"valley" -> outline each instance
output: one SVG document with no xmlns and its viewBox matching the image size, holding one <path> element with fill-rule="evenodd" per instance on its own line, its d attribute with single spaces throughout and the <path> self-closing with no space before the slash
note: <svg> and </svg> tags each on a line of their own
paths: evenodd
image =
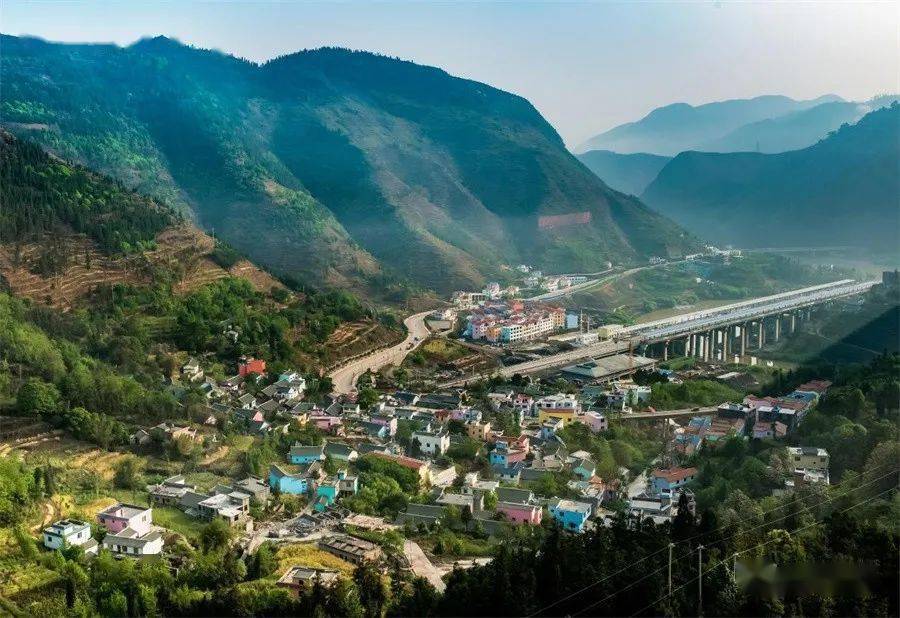
<svg viewBox="0 0 900 618">
<path fill-rule="evenodd" d="M 776 13 L 767 5 L 715 7 L 715 28 L 702 4 L 404 5 L 258 2 L 99 7 L 73 2 L 40 7 L 49 27 L 67 14 L 73 32 L 39 39 L 20 24 L 0 41 L 0 616 L 25 617 L 311 616 L 363 618 L 529 616 L 892 616 L 900 614 L 900 509 L 900 104 L 891 93 L 865 98 L 882 69 L 854 19 L 823 20 L 806 6 Z M 841 44 L 872 61 L 852 69 L 873 77 L 857 83 L 827 51 L 831 21 L 841 24 Z M 160 23 L 191 36 L 133 36 Z M 15 2 L 3 14 L 14 23 L 35 9 Z M 787 38 L 795 9 L 807 21 Z"/>
</svg>

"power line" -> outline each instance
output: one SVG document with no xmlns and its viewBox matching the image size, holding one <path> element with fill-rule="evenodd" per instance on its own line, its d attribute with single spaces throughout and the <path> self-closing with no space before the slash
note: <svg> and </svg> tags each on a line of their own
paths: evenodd
<svg viewBox="0 0 900 618">
<path fill-rule="evenodd" d="M 630 615 L 635 616 L 642 613 L 702 577 L 702 573 L 685 582 L 679 586 L 672 592 L 668 592 L 651 603 Z M 726 558 L 719 561 L 707 569 L 707 574 L 723 564 L 739 555 L 749 552 L 779 540 L 780 539 L 770 539 L 750 548 L 733 553 Z M 896 488 L 890 488 L 842 510 L 837 512 L 843 513 L 876 499 L 894 490 Z M 819 525 L 823 522 L 817 521 L 794 530 L 793 534 Z"/>
<path fill-rule="evenodd" d="M 603 577 L 580 589 L 575 591 L 568 595 L 528 615 L 527 618 L 531 618 L 565 601 L 570 599 L 607 580 L 623 572 L 631 569 L 635 566 L 669 549 L 668 546 L 645 556 L 639 560 L 609 575 Z"/>
<path fill-rule="evenodd" d="M 602 583 L 607 580 L 669 549 L 668 545 L 611 574 L 603 577 L 532 613 L 527 616 L 531 618 Z M 866 486 L 879 481 L 898 472 L 893 469 L 891 472 L 838 495 L 828 497 L 812 506 L 814 508 L 846 496 Z M 745 534 L 788 518 L 793 515 L 790 514 L 782 517 L 764 522 L 747 530 L 740 531 L 720 540 L 723 542 L 729 540 L 741 534 Z M 727 526 L 721 526 L 716 529 L 695 535 L 672 544 L 672 546 L 679 545 L 716 532 L 724 530 Z M 761 512 L 762 517 L 790 505 L 786 503 Z M 680 560 L 690 555 L 695 549 L 677 558 Z M 581 613 L 596 605 L 596 603 L 578 612 Z M 656 571 L 640 579 L 636 584 L 656 572 Z M 895 464 L 884 464 L 892 467 Z M 744 523 L 746 519 L 737 523 Z M 605 599 L 615 595 L 608 595 Z"/>
<path fill-rule="evenodd" d="M 583 608 L 577 612 L 572 614 L 572 616 L 580 615 L 611 598 L 616 595 L 629 589 L 641 582 L 651 577 L 664 569 L 668 568 L 668 563 L 649 573 L 625 587 L 617 590 L 609 594 L 605 597 Z M 686 558 L 698 550 L 692 550 L 689 552 L 679 557 L 679 560 Z"/>
</svg>

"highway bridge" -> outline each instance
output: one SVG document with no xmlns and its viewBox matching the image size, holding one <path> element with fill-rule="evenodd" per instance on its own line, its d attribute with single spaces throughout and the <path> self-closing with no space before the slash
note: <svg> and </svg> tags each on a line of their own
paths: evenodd
<svg viewBox="0 0 900 618">
<path fill-rule="evenodd" d="M 651 346 L 660 346 L 662 360 L 668 360 L 671 353 L 694 356 L 702 360 L 740 361 L 752 347 L 761 348 L 770 336 L 775 342 L 780 338 L 783 328 L 793 333 L 798 319 L 808 319 L 811 308 L 834 300 L 864 293 L 876 285 L 878 281 L 858 282 L 847 279 L 684 314 L 628 327 L 617 332 L 613 338 L 568 351 L 501 368 L 492 374 L 510 378 L 514 374 L 529 374 L 574 364 L 590 358 L 599 358 L 639 350 Z M 444 383 L 444 387 L 459 386 L 470 380 L 486 377 L 472 375 Z"/>
</svg>

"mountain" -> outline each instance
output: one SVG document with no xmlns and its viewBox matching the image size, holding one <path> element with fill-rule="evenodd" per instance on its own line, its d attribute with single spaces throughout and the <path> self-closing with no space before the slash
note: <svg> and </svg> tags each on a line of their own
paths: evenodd
<svg viewBox="0 0 900 618">
<path fill-rule="evenodd" d="M 821 104 L 843 100 L 835 95 L 828 95 L 811 100 L 798 101 L 785 96 L 767 95 L 748 99 L 729 100 L 694 106 L 684 103 L 677 103 L 655 109 L 641 120 L 621 125 L 591 138 L 577 148 L 578 153 L 593 150 L 609 150 L 620 153 L 649 153 L 672 156 L 684 151 L 702 149 L 702 145 L 720 138 L 745 125 L 813 107 Z"/>
<path fill-rule="evenodd" d="M 857 122 L 866 112 L 873 111 L 866 105 L 853 102 L 836 101 L 822 104 L 811 108 L 794 112 L 781 116 L 747 124 L 727 134 L 702 145 L 698 150 L 709 152 L 745 152 L 754 151 L 766 153 L 776 153 L 805 148 L 815 143 L 844 124 Z"/>
<path fill-rule="evenodd" d="M 732 243 L 744 247 L 789 246 L 862 245 L 895 250 L 898 245 L 900 180 L 900 150 L 900 103 L 868 113 L 857 124 L 845 126 L 811 147 L 779 154 L 737 153 L 726 154 L 683 152 L 667 164 L 643 194 L 646 202 L 695 233 L 710 239 L 717 244 Z"/>
<path fill-rule="evenodd" d="M 578 155 L 578 159 L 583 163 L 609 186 L 614 189 L 630 195 L 640 195 L 644 190 L 655 178 L 661 169 L 670 161 L 671 157 L 662 156 L 644 153 L 621 154 L 606 150 L 594 150 Z"/>
<path fill-rule="evenodd" d="M 7 129 L 35 140 L 60 155 L 84 163 L 177 208 L 269 269 L 310 283 L 382 293 L 392 282 L 408 280 L 443 291 L 480 284 L 504 263 L 533 263 L 548 271 L 589 269 L 608 259 L 621 263 L 658 255 L 678 255 L 694 243 L 685 232 L 641 203 L 608 188 L 566 150 L 559 136 L 527 100 L 477 82 L 452 77 L 441 70 L 368 53 L 336 49 L 307 50 L 258 65 L 217 52 L 192 48 L 160 36 L 125 48 L 109 45 L 67 45 L 3 36 L 1 116 Z"/>
</svg>

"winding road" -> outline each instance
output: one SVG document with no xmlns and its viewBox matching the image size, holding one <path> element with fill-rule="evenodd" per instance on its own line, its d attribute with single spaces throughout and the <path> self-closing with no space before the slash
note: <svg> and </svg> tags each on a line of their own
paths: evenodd
<svg viewBox="0 0 900 618">
<path fill-rule="evenodd" d="M 333 394 L 348 394 L 354 390 L 358 378 L 367 371 L 377 371 L 381 368 L 388 365 L 399 365 L 408 354 L 422 343 L 431 334 L 425 323 L 425 318 L 434 310 L 430 310 L 408 316 L 404 321 L 404 325 L 407 331 L 407 336 L 402 342 L 389 348 L 380 349 L 336 369 L 328 374 L 333 384 Z"/>
</svg>

